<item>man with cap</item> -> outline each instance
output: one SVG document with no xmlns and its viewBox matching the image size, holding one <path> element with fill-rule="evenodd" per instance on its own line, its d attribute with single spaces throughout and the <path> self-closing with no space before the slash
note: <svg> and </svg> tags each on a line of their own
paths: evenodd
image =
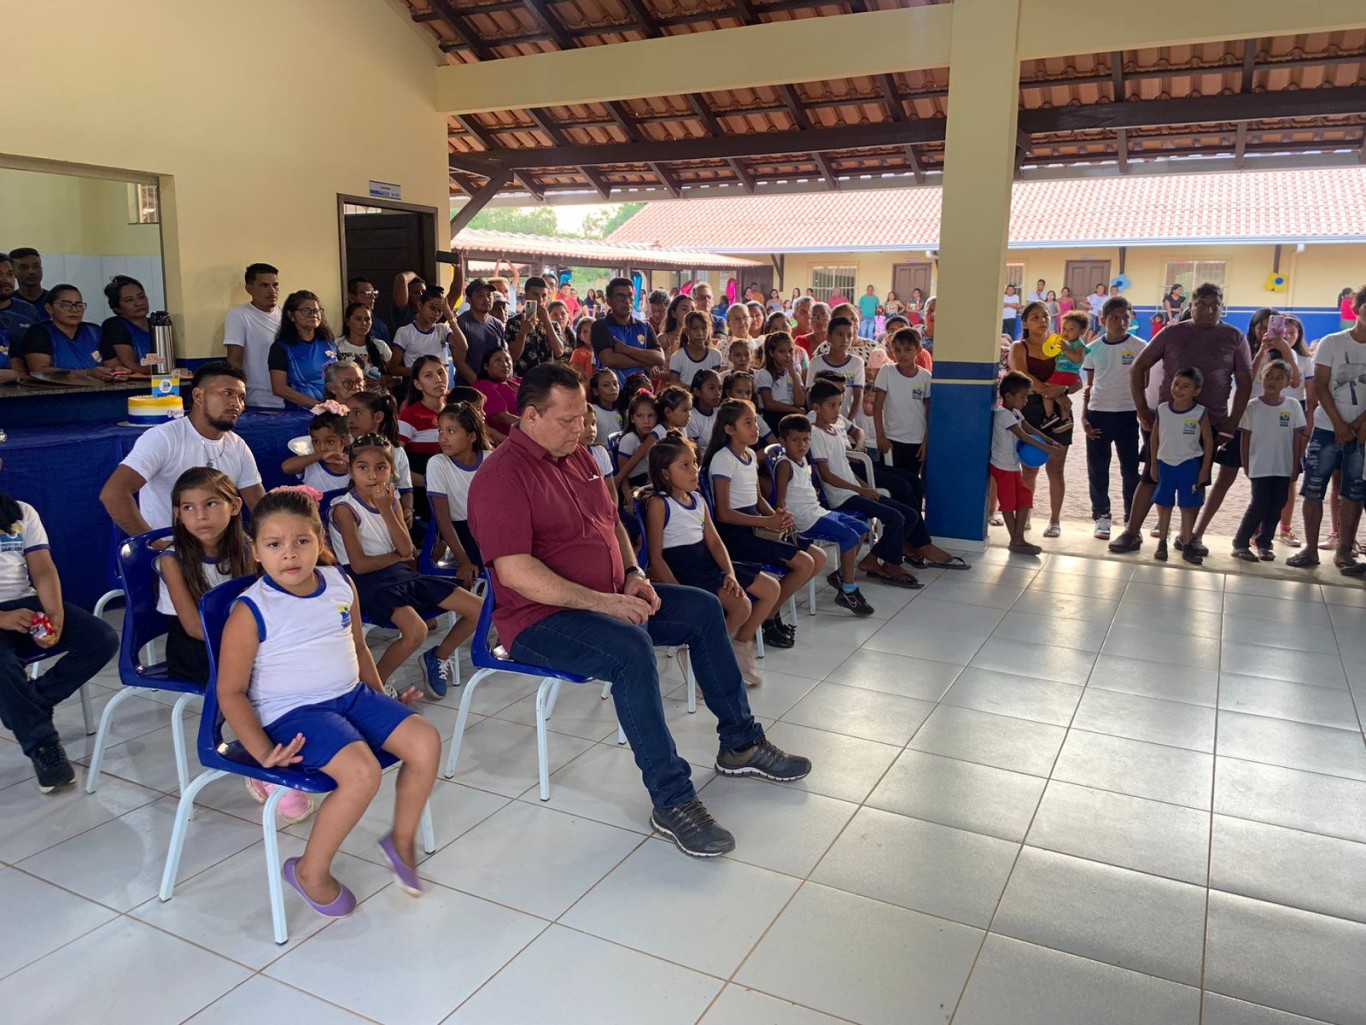
<svg viewBox="0 0 1366 1025">
<path fill-rule="evenodd" d="M 487 354 L 497 348 L 507 349 L 508 345 L 503 322 L 492 315 L 494 288 L 485 278 L 474 278 L 465 288 L 465 297 L 470 307 L 457 318 L 457 324 L 468 342 L 468 350 L 465 361 L 456 368 L 468 384 L 474 385 Z M 513 354 L 514 362 L 518 354 Z"/>
</svg>

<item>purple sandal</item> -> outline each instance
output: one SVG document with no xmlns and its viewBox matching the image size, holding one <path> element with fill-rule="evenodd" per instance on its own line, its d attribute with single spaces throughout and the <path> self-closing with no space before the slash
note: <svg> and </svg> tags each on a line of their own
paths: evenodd
<svg viewBox="0 0 1366 1025">
<path fill-rule="evenodd" d="M 282 867 L 282 876 L 316 912 L 326 917 L 339 918 L 348 916 L 356 907 L 356 899 L 353 892 L 344 885 L 340 885 L 340 893 L 334 901 L 328 904 L 319 904 L 309 897 L 297 879 L 296 869 L 299 857 L 287 858 Z"/>
<path fill-rule="evenodd" d="M 408 894 L 415 897 L 422 895 L 423 889 L 421 881 L 415 868 L 411 867 L 400 857 L 393 844 L 392 834 L 386 834 L 377 844 L 389 861 L 399 886 Z"/>
</svg>

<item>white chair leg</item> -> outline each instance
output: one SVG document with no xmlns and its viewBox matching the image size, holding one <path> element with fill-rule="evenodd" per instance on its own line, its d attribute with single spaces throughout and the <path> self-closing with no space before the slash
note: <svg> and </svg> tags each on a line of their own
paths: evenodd
<svg viewBox="0 0 1366 1025">
<path fill-rule="evenodd" d="M 610 696 L 611 690 L 611 682 L 605 680 L 601 694 L 601 699 L 605 700 Z"/>
<path fill-rule="evenodd" d="M 814 575 L 808 583 L 808 614 L 811 616 L 816 616 L 817 587 Z"/>
<path fill-rule="evenodd" d="M 88 737 L 96 732 L 93 720 L 93 707 L 87 684 L 82 686 L 79 690 L 79 696 L 84 722 L 85 732 Z"/>
<path fill-rule="evenodd" d="M 422 817 L 420 821 L 420 835 L 424 852 L 428 854 L 435 853 L 436 848 L 430 800 L 425 804 Z"/>
<path fill-rule="evenodd" d="M 102 617 L 107 607 L 111 602 L 120 598 L 124 597 L 125 593 L 122 589 L 114 589 L 104 593 L 97 601 L 93 609 L 93 614 L 97 619 Z"/>
<path fill-rule="evenodd" d="M 542 679 L 536 695 L 536 720 L 538 759 L 539 793 L 540 801 L 549 801 L 548 742 L 546 723 L 546 710 L 547 696 L 560 681 L 552 677 L 547 677 Z"/>
<path fill-rule="evenodd" d="M 561 687 L 562 680 L 556 679 L 550 690 L 546 705 L 544 718 L 548 720 L 552 718 L 554 709 Z"/>
<path fill-rule="evenodd" d="M 263 807 L 262 816 L 263 839 L 275 943 L 284 944 L 288 939 L 276 822 L 276 810 L 284 795 L 290 791 L 288 787 L 276 786 L 271 792 Z"/>
<path fill-rule="evenodd" d="M 179 788 L 182 793 L 188 784 L 189 778 L 188 756 L 184 733 L 184 712 L 189 703 L 200 695 L 192 693 L 183 693 L 172 708 L 172 736 Z"/>
<path fill-rule="evenodd" d="M 206 770 L 194 779 L 181 793 L 158 898 L 164 902 L 172 897 L 189 822 L 196 796 L 205 785 L 228 774 L 221 770 Z"/>
<path fill-rule="evenodd" d="M 696 684 L 695 677 L 690 667 L 690 659 L 679 659 L 679 665 L 687 687 L 687 709 L 690 714 L 695 714 L 697 709 Z"/>
<path fill-rule="evenodd" d="M 465 687 L 460 702 L 456 724 L 445 766 L 444 775 L 447 779 L 452 778 L 455 772 L 463 734 L 467 721 L 472 697 L 479 683 L 493 671 L 485 669 L 477 671 Z"/>
<path fill-rule="evenodd" d="M 765 649 L 762 628 L 755 633 L 756 657 L 760 659 L 765 658 Z"/>
<path fill-rule="evenodd" d="M 624 746 L 627 742 L 627 738 L 624 732 L 624 728 L 618 720 L 617 743 Z"/>
<path fill-rule="evenodd" d="M 109 729 L 115 709 L 126 699 L 135 693 L 134 688 L 124 688 L 114 695 L 106 705 L 101 716 L 90 764 L 87 774 L 86 792 L 92 794 L 96 791 L 101 770 L 102 760 L 107 742 Z M 184 788 L 184 781 L 182 780 L 182 792 Z"/>
<path fill-rule="evenodd" d="M 789 614 L 794 626 L 795 626 L 797 619 L 797 607 L 795 594 L 789 598 L 788 607 Z"/>
</svg>

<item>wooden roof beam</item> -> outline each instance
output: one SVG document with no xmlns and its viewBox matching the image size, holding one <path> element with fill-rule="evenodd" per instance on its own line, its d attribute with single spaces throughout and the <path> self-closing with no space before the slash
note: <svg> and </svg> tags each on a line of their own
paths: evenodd
<svg viewBox="0 0 1366 1025">
<path fill-rule="evenodd" d="M 452 218 L 450 226 L 450 234 L 455 237 L 494 197 L 511 179 L 511 174 L 504 172 L 490 179 L 484 186 L 473 194 Z"/>
<path fill-rule="evenodd" d="M 502 148 L 495 136 L 481 125 L 472 115 L 459 115 L 458 119 L 463 127 L 484 145 L 486 150 L 497 150 Z M 516 182 L 524 188 L 539 202 L 544 201 L 544 190 L 537 187 L 529 174 L 519 172 L 513 175 Z"/>
</svg>

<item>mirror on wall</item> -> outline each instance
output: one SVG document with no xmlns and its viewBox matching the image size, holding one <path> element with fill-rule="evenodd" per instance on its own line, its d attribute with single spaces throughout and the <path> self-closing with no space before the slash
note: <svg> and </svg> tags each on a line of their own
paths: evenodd
<svg viewBox="0 0 1366 1025">
<path fill-rule="evenodd" d="M 84 318 L 98 324 L 112 314 L 102 290 L 117 273 L 130 276 L 142 282 L 152 310 L 166 309 L 157 185 L 0 166 L 0 251 L 32 248 L 41 255 L 43 289 L 62 282 L 76 285 L 89 305 Z"/>
</svg>

